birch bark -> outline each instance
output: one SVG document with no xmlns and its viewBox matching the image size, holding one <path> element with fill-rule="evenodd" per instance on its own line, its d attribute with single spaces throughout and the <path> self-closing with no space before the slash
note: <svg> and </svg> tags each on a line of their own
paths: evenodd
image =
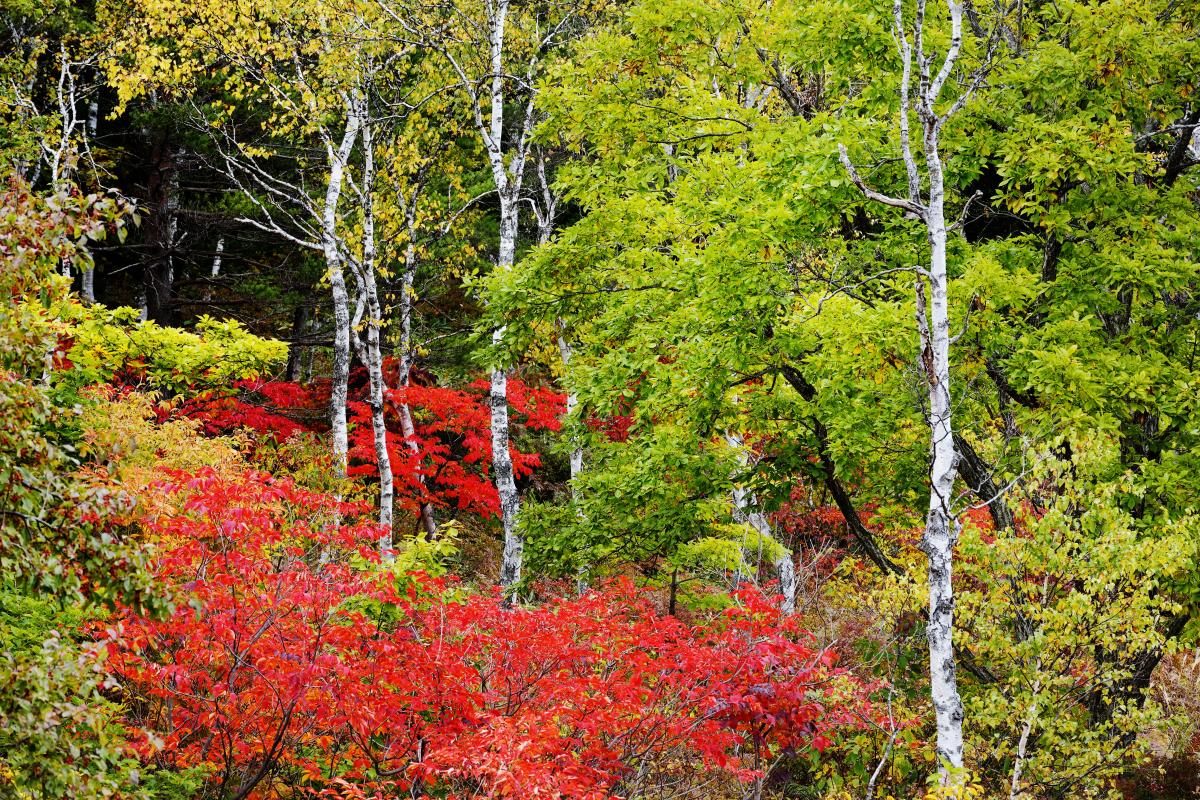
<svg viewBox="0 0 1200 800">
<path fill-rule="evenodd" d="M 519 31 L 533 38 L 519 42 L 521 56 L 515 56 L 506 40 L 511 0 L 481 0 L 483 18 L 471 20 L 468 8 L 461 3 L 438 25 L 406 15 L 385 0 L 380 0 L 380 7 L 407 32 L 404 38 L 414 34 L 443 58 L 456 77 L 457 88 L 467 96 L 473 123 L 485 149 L 499 203 L 500 229 L 495 265 L 498 270 L 511 270 L 515 259 L 522 187 L 535 121 L 536 86 L 541 62 L 545 52 L 560 41 L 583 6 L 573 0 L 561 6 L 523 6 L 532 17 Z M 504 537 L 500 581 L 507 590 L 520 582 L 524 544 L 517 525 L 520 503 L 509 446 L 510 436 L 506 371 L 498 365 L 490 371 L 489 394 L 493 479 L 498 494 Z M 502 326 L 493 333 L 493 344 L 503 344 L 505 332 Z M 486 53 L 486 66 L 475 68 L 478 53 Z M 510 97 L 505 84 L 515 87 Z"/>
<path fill-rule="evenodd" d="M 536 241 L 538 246 L 543 246 L 549 243 L 553 233 L 560 198 L 553 188 L 547 169 L 547 161 L 545 151 L 539 147 L 536 152 L 536 168 L 540 198 L 535 197 L 533 207 L 537 222 L 537 232 Z M 572 349 L 562 320 L 558 319 L 556 325 L 558 333 L 557 342 L 565 374 L 569 367 L 572 354 Z M 581 444 L 576 440 L 573 444 L 569 459 L 570 469 L 570 479 L 573 484 L 582 471 L 583 461 L 583 452 Z M 565 411 L 567 416 L 571 416 L 578 404 L 578 394 L 571 390 L 567 396 Z"/>
<path fill-rule="evenodd" d="M 418 173 L 411 196 L 405 200 L 402 190 L 398 192 L 404 203 L 406 238 L 399 313 L 400 319 L 399 368 L 398 385 L 401 390 L 402 398 L 398 406 L 401 430 L 406 446 L 415 457 L 419 456 L 420 448 L 416 439 L 415 426 L 405 390 L 409 387 L 414 356 L 412 334 L 415 294 L 414 287 L 417 264 L 417 246 L 416 242 L 418 202 L 424 187 L 424 169 Z M 421 525 L 430 537 L 434 537 L 438 532 L 432 504 L 424 499 L 420 508 Z M 417 480 L 423 491 L 427 489 L 426 477 L 418 471 Z"/>
<path fill-rule="evenodd" d="M 519 512 L 519 500 L 510 448 L 510 428 L 507 397 L 507 371 L 497 366 L 491 371 L 489 394 L 493 476 L 499 499 L 504 538 L 500 579 L 503 587 L 513 587 L 520 581 L 523 556 L 524 540 L 517 527 L 517 516 Z M 514 198 L 502 191 L 501 202 L 500 245 L 497 267 L 501 269 L 511 269 L 514 260 L 517 230 L 517 206 Z M 493 344 L 498 345 L 503 342 L 504 328 L 499 328 L 493 334 Z"/>
<path fill-rule="evenodd" d="M 360 196 L 362 215 L 362 234 L 361 261 L 357 266 L 358 276 L 366 306 L 366 343 L 365 352 L 369 383 L 368 403 L 371 409 L 373 442 L 376 459 L 380 497 L 378 518 L 381 529 L 378 545 L 384 560 L 390 559 L 393 546 L 394 480 L 391 464 L 385 414 L 385 381 L 382 365 L 382 310 L 375 273 L 376 251 L 374 203 L 374 144 L 367 97 L 359 95 L 350 99 L 351 114 L 357 117 L 356 125 L 362 140 L 363 162 Z"/>
<path fill-rule="evenodd" d="M 900 147 L 907 174 L 908 197 L 890 197 L 869 188 L 857 172 L 844 147 L 838 146 L 842 162 L 854 183 L 869 200 L 902 209 L 923 223 L 929 250 L 929 270 L 918 269 L 915 292 L 921 366 L 927 395 L 930 457 L 929 499 L 921 548 L 926 555 L 929 604 L 927 635 L 932 699 L 935 712 L 940 775 L 944 785 L 961 783 L 963 760 L 963 708 L 957 687 L 953 637 L 954 595 L 952 581 L 953 553 L 960 526 L 951 506 L 958 468 L 952 413 L 947 251 L 943 162 L 939 150 L 941 129 L 947 120 L 963 107 L 986 73 L 988 61 L 976 71 L 974 81 L 942 115 L 934 108 L 958 60 L 962 39 L 963 6 L 956 0 L 946 0 L 951 22 L 951 39 L 936 75 L 931 70 L 936 57 L 924 48 L 926 0 L 917 0 L 911 42 L 903 18 L 902 0 L 893 0 L 893 29 L 902 67 L 899 115 Z M 920 166 L 911 146 L 909 124 L 910 108 L 913 103 L 921 128 L 922 160 L 928 185 L 927 195 L 922 191 Z M 913 88 L 914 68 L 917 86 Z"/>
<path fill-rule="evenodd" d="M 524 170 L 524 158 L 529 136 L 533 96 L 531 89 L 527 105 L 527 124 L 519 133 L 511 163 L 506 165 L 503 144 L 505 114 L 504 55 L 505 36 L 509 1 L 499 0 L 492 6 L 488 27 L 491 77 L 489 92 L 490 115 L 485 127 L 481 114 L 477 119 L 487 152 L 500 202 L 500 229 L 496 268 L 510 270 L 515 260 L 519 218 L 519 200 Z M 520 504 L 510 450 L 510 427 L 507 397 L 507 372 L 497 366 L 491 371 L 489 393 L 493 478 L 498 494 L 504 538 L 500 576 L 501 585 L 508 589 L 520 582 L 524 543 L 516 523 Z M 504 329 L 499 327 L 493 334 L 493 343 L 498 345 L 503 341 Z"/>
<path fill-rule="evenodd" d="M 326 142 L 329 173 L 321 216 L 320 240 L 330 282 L 333 305 L 334 332 L 333 362 L 330 407 L 333 458 L 339 476 L 345 477 L 348 464 L 348 434 L 346 413 L 350 359 L 350 321 L 349 298 L 345 282 L 343 258 L 337 231 L 338 207 L 344 183 L 347 163 L 359 134 L 359 115 L 349 112 L 341 141 L 335 148 L 330 140 Z"/>
<path fill-rule="evenodd" d="M 777 542 L 774 530 L 765 514 L 760 509 L 757 498 L 754 493 L 736 484 L 732 492 L 733 506 L 733 517 L 736 522 L 750 525 L 761 537 Z M 796 591 L 795 568 L 790 551 L 781 546 L 782 552 L 773 562 L 780 584 L 781 609 L 789 615 L 795 611 Z M 753 465 L 753 457 L 746 447 L 742 436 L 728 431 L 725 435 L 727 443 L 737 450 L 740 464 L 745 468 Z"/>
</svg>

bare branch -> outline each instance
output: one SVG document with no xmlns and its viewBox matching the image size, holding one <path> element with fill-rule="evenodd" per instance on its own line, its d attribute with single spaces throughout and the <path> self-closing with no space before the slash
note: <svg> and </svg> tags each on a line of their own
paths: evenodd
<svg viewBox="0 0 1200 800">
<path fill-rule="evenodd" d="M 838 147 L 840 159 L 851 180 L 868 199 L 890 206 L 902 209 L 921 219 L 925 219 L 925 207 L 911 200 L 891 197 L 871 189 L 860 176 L 850 159 L 845 146 L 839 143 Z"/>
</svg>

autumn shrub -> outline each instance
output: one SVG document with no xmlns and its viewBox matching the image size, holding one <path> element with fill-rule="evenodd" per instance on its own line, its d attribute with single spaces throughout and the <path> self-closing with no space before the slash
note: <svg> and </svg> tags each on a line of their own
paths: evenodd
<svg viewBox="0 0 1200 800">
<path fill-rule="evenodd" d="M 157 559 L 157 578 L 178 593 L 177 611 L 162 621 L 127 612 L 109 644 L 109 664 L 128 709 L 127 721 L 142 758 L 161 771 L 208 767 L 221 797 L 267 797 L 273 792 L 359 787 L 356 791 L 467 792 L 486 797 L 644 797 L 670 785 L 698 790 L 706 775 L 754 781 L 781 752 L 816 752 L 872 714 L 866 686 L 836 666 L 836 657 L 756 592 L 743 593 L 737 605 L 697 626 L 657 615 L 648 597 L 625 581 L 535 607 L 506 608 L 497 594 L 471 594 L 445 581 L 379 564 L 374 553 L 375 526 L 362 520 L 363 509 L 259 473 L 229 477 L 205 471 L 172 474 L 160 489 L 175 498 L 176 510 L 147 521 L 165 544 Z"/>
<path fill-rule="evenodd" d="M 77 448 L 86 459 L 95 456 L 105 460 L 131 488 L 144 486 L 160 469 L 194 470 L 207 467 L 222 471 L 241 470 L 247 467 L 243 452 L 251 447 L 246 437 L 227 436 L 207 437 L 202 435 L 202 424 L 181 414 L 164 420 L 162 404 L 155 395 L 104 385 L 98 385 L 84 390 L 78 418 L 83 440 Z M 141 480 L 134 480 L 135 473 Z"/>
<path fill-rule="evenodd" d="M 139 320 L 137 310 L 130 308 L 109 309 L 98 305 L 83 305 L 73 301 L 63 311 L 72 324 L 63 342 L 65 359 L 60 380 L 76 388 L 117 381 L 140 388 L 171 393 L 187 393 L 212 388 L 223 388 L 236 381 L 256 378 L 286 358 L 287 346 L 281 342 L 252 335 L 236 320 L 218 320 L 205 316 L 200 317 L 192 330 L 161 326 L 151 321 Z"/>
<path fill-rule="evenodd" d="M 123 791 L 132 765 L 114 719 L 116 710 L 99 695 L 103 679 L 95 647 L 75 635 L 81 621 L 118 598 L 146 613 L 162 609 L 128 522 L 132 497 L 110 482 L 82 471 L 74 442 L 62 435 L 62 421 L 71 413 L 57 404 L 51 385 L 57 346 L 69 325 L 63 314 L 69 287 L 57 272 L 62 264 L 90 265 L 86 243 L 124 230 L 123 206 L 111 197 L 64 191 L 45 198 L 31 192 L 26 184 L 13 177 L 0 190 L 0 343 L 0 798 L 54 797 L 109 798 Z"/>
<path fill-rule="evenodd" d="M 1153 538 L 1143 534 L 1115 488 L 1091 488 L 1089 506 L 1076 508 L 1073 491 L 1083 478 L 1062 479 L 1055 496 L 1034 495 L 1019 506 L 1015 527 L 1000 532 L 970 525 L 963 531 L 959 607 L 969 661 L 980 666 L 965 687 L 964 699 L 977 730 L 971 747 L 981 780 L 991 787 L 1018 785 L 1029 796 L 1102 796 L 1112 791 L 1112 780 L 1145 758 L 1147 741 L 1138 736 L 1161 720 L 1161 707 L 1137 689 L 1144 659 L 1170 645 L 1162 631 L 1180 608 L 1161 588 L 1186 577 L 1194 547 L 1188 516 L 1160 524 Z"/>
<path fill-rule="evenodd" d="M 491 453 L 490 421 L 485 380 L 460 388 L 416 384 L 386 392 L 389 455 L 395 480 L 397 509 L 414 516 L 425 502 L 437 508 L 489 517 L 498 515 L 499 503 L 490 475 Z M 305 472 L 308 461 L 328 462 L 328 457 L 303 444 L 305 436 L 328 429 L 329 382 L 320 381 L 309 384 L 248 379 L 235 382 L 225 390 L 209 390 L 197 393 L 159 415 L 163 419 L 193 418 L 207 436 L 221 436 L 245 429 L 253 433 L 259 462 L 287 467 L 287 471 Z M 562 394 L 513 379 L 509 394 L 515 431 L 524 434 L 560 430 L 565 399 Z M 362 369 L 351 374 L 348 419 L 350 426 L 350 477 L 370 478 L 377 470 L 370 409 L 366 401 L 366 378 Z M 541 463 L 541 454 L 513 445 L 511 450 L 517 478 L 526 479 Z M 407 404 L 413 417 L 414 434 L 410 441 L 403 435 L 399 415 L 400 404 Z M 300 459 L 292 457 L 302 450 L 306 454 Z"/>
</svg>

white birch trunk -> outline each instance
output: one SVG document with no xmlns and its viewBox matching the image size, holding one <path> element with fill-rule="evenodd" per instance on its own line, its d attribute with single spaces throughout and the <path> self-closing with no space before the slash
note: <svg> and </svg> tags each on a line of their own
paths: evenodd
<svg viewBox="0 0 1200 800">
<path fill-rule="evenodd" d="M 1009 800 L 1020 800 L 1023 793 L 1021 789 L 1021 780 L 1024 766 L 1027 756 L 1028 741 L 1033 728 L 1038 718 L 1039 709 L 1038 696 L 1041 686 L 1041 678 L 1035 680 L 1032 689 L 1033 698 L 1028 709 L 1019 739 L 1011 777 Z M 1035 666 L 1035 673 L 1040 672 L 1042 660 L 1038 659 Z"/>
<path fill-rule="evenodd" d="M 331 142 L 326 142 L 329 172 L 321 219 L 321 243 L 330 282 L 333 305 L 334 331 L 333 361 L 330 409 L 332 445 L 335 468 L 340 477 L 345 477 L 348 464 L 348 438 L 346 410 L 350 359 L 350 319 L 349 300 L 343 269 L 343 255 L 340 249 L 337 229 L 338 207 L 345 177 L 345 169 L 359 132 L 359 119 L 357 114 L 349 113 L 342 139 L 336 149 Z"/>
<path fill-rule="evenodd" d="M 94 267 L 89 265 L 84 268 L 81 281 L 81 295 L 85 302 L 90 303 L 94 303 L 96 299 L 95 294 L 95 272 Z"/>
<path fill-rule="evenodd" d="M 510 0 L 495 0 L 485 3 L 486 21 L 479 28 L 487 32 L 488 66 L 484 75 L 470 75 L 461 60 L 444 47 L 441 51 L 459 78 L 459 86 L 470 101 L 473 119 L 487 155 L 500 205 L 500 238 L 496 262 L 496 269 L 506 270 L 512 267 L 515 255 L 522 184 L 535 121 L 534 104 L 539 63 L 542 57 L 542 49 L 550 44 L 561 29 L 561 22 L 545 34 L 524 65 L 524 74 L 517 76 L 523 116 L 515 126 L 507 153 L 504 140 L 506 103 L 505 80 L 513 80 L 513 71 L 505 65 L 505 39 Z M 498 367 L 492 370 L 489 393 L 494 483 L 498 492 L 504 536 L 504 545 L 501 568 L 501 583 L 507 589 L 519 582 L 521 576 L 523 545 L 517 525 L 519 502 L 512 462 L 508 449 L 510 439 L 506 372 Z M 503 343 L 504 331 L 502 327 L 493 333 L 493 343 Z"/>
<path fill-rule="evenodd" d="M 504 43 L 508 0 L 498 0 L 493 8 L 489 33 L 491 80 L 489 96 L 490 114 L 486 127 L 481 127 L 500 202 L 500 237 L 496 267 L 502 270 L 511 269 L 515 259 L 519 214 L 518 202 L 523 174 L 523 140 L 518 142 L 518 152 L 510 165 L 506 164 L 503 150 L 504 96 Z M 517 526 L 519 503 L 513 464 L 509 450 L 510 430 L 507 397 L 507 374 L 503 369 L 495 368 L 491 371 L 489 391 L 493 476 L 498 495 L 504 538 L 500 576 L 501 585 L 507 589 L 516 585 L 521 577 L 524 543 Z M 493 333 L 493 344 L 500 344 L 505 333 L 502 327 Z"/>
<path fill-rule="evenodd" d="M 163 309 L 169 307 L 174 291 L 176 245 L 181 241 L 179 237 L 179 210 L 181 205 L 179 163 L 184 152 L 182 148 L 171 152 L 171 168 L 168 186 L 167 209 L 168 221 L 166 265 L 164 278 L 161 283 L 156 282 L 155 288 L 157 295 L 156 305 L 159 315 L 163 315 Z"/>
<path fill-rule="evenodd" d="M 794 614 L 796 606 L 797 582 L 794 563 L 792 559 L 792 553 L 786 549 L 774 563 L 780 582 L 780 591 L 782 599 L 781 608 L 785 614 Z"/>
<path fill-rule="evenodd" d="M 733 499 L 733 517 L 736 522 L 750 525 L 760 536 L 777 542 L 773 528 L 766 516 L 759 508 L 757 499 L 753 493 L 740 486 L 735 486 L 732 493 Z M 791 552 L 782 547 L 782 554 L 772 562 L 780 581 L 781 607 L 786 614 L 794 613 L 797 587 L 794 565 Z M 752 457 L 745 447 L 744 440 L 739 434 L 728 432 L 725 435 L 727 443 L 738 451 L 740 464 L 744 467 L 752 465 Z"/>
<path fill-rule="evenodd" d="M 570 479 L 573 484 L 583 469 L 583 449 L 579 442 L 575 440 L 569 457 L 570 469 Z M 558 344 L 562 361 L 564 368 L 569 367 L 572 351 L 570 345 L 564 335 L 558 335 Z M 578 406 L 578 395 L 572 391 L 567 394 L 566 405 L 566 414 L 569 418 Z"/>
<path fill-rule="evenodd" d="M 504 369 L 496 368 L 491 371 L 489 393 L 493 478 L 498 494 L 504 538 L 500 580 L 506 589 L 520 582 L 524 542 L 517 526 L 517 516 L 519 512 L 519 500 L 510 448 L 510 429 L 507 396 L 507 374 Z M 501 269 L 511 269 L 515 252 L 517 229 L 517 207 L 515 202 L 501 198 L 501 239 L 497 266 Z M 493 344 L 498 345 L 503 341 L 504 329 L 500 328 L 493 333 Z"/>
<path fill-rule="evenodd" d="M 212 301 L 212 288 L 213 284 L 219 276 L 222 264 L 225 241 L 224 236 L 220 236 L 216 242 L 214 255 L 210 270 L 210 283 L 206 288 L 204 294 L 204 301 L 207 303 Z"/>
<path fill-rule="evenodd" d="M 369 403 L 372 413 L 373 443 L 376 457 L 380 496 L 379 503 L 379 523 L 382 529 L 378 543 L 381 555 L 387 560 L 392 558 L 393 541 L 394 479 L 389 454 L 385 412 L 385 382 L 382 366 L 382 310 L 375 273 L 376 250 L 373 199 L 374 168 L 372 132 L 370 128 L 365 98 L 355 98 L 352 103 L 358 122 L 363 145 L 362 206 L 362 258 L 359 268 L 367 316 L 365 358 L 369 380 Z"/>
<path fill-rule="evenodd" d="M 415 297 L 414 286 L 417 263 L 416 230 L 418 200 L 423 187 L 423 176 L 418 176 L 417 183 L 405 208 L 406 242 L 400 304 L 399 388 L 404 392 L 409 387 L 413 358 L 412 327 Z M 406 394 L 399 404 L 398 411 L 402 433 L 406 445 L 415 458 L 420 451 L 410 406 Z M 432 504 L 427 501 L 421 504 L 420 511 L 421 524 L 429 537 L 437 536 L 437 525 Z M 417 479 L 423 490 L 428 489 L 425 476 L 417 472 Z"/>
<path fill-rule="evenodd" d="M 939 151 L 940 128 L 945 120 L 934 111 L 936 102 L 956 60 L 961 41 L 961 4 L 948 0 L 952 19 L 952 37 L 945 61 L 936 76 L 930 77 L 929 59 L 925 56 L 920 28 L 915 33 L 921 76 L 918 99 L 918 116 L 922 123 L 924 159 L 929 183 L 929 200 L 924 216 L 930 250 L 929 284 L 930 296 L 927 311 L 920 285 L 917 294 L 917 310 L 928 393 L 931 454 L 929 510 L 921 547 L 928 559 L 929 611 L 927 630 L 930 664 L 931 692 L 938 732 L 938 752 L 944 783 L 958 782 L 963 765 L 963 707 L 957 688 L 953 635 L 954 592 L 952 582 L 953 551 L 958 537 L 959 523 L 951 508 L 958 462 L 954 444 L 950 382 L 950 332 L 947 263 L 947 227 L 945 219 L 943 167 Z M 917 13 L 924 19 L 924 0 L 920 2 Z"/>
<path fill-rule="evenodd" d="M 536 164 L 541 203 L 533 202 L 538 225 L 536 241 L 539 246 L 547 245 L 552 237 L 557 213 L 558 197 L 553 190 L 547 171 L 545 153 L 539 148 L 537 152 Z M 560 319 L 555 323 L 558 330 L 557 343 L 565 374 L 569 367 L 572 355 L 572 349 L 566 337 L 563 321 Z M 575 439 L 569 458 L 570 470 L 570 479 L 573 484 L 582 471 L 583 463 L 583 452 L 581 443 Z M 567 395 L 565 412 L 567 416 L 571 416 L 578 405 L 578 394 L 572 391 Z"/>
<path fill-rule="evenodd" d="M 519 500 L 510 448 L 510 429 L 507 396 L 507 373 L 504 369 L 496 368 L 491 371 L 489 393 L 493 478 L 498 494 L 504 538 L 500 580 L 506 589 L 520 582 L 524 542 L 517 526 L 517 516 L 519 512 Z M 498 269 L 511 269 L 514 260 L 517 232 L 517 205 L 514 199 L 501 195 L 500 243 L 497 264 Z M 493 333 L 493 344 L 499 345 L 503 341 L 504 329 L 500 328 Z"/>
<path fill-rule="evenodd" d="M 918 314 L 921 319 L 922 360 L 925 366 L 929 405 L 930 449 L 932 464 L 930 470 L 930 494 L 926 525 L 921 547 L 928 560 L 929 615 L 927 629 L 930 664 L 931 690 L 938 730 L 938 755 L 950 768 L 961 769 L 963 762 L 963 708 L 957 689 L 953 642 L 953 620 L 954 598 L 952 583 L 953 550 L 958 537 L 958 522 L 951 509 L 958 466 L 953 437 L 949 360 L 950 344 L 946 263 L 946 236 L 940 168 L 935 142 L 926 151 L 926 160 L 930 167 L 931 194 L 928 215 L 928 237 L 931 249 L 929 277 L 930 299 L 926 314 L 923 286 L 918 286 Z"/>
<path fill-rule="evenodd" d="M 940 131 L 945 122 L 965 104 L 989 67 L 987 59 L 975 74 L 975 79 L 943 115 L 935 110 L 943 88 L 954 68 L 961 48 L 963 7 L 958 0 L 947 0 L 952 26 L 950 44 L 936 74 L 931 71 L 935 57 L 924 48 L 926 0 L 917 0 L 911 42 L 903 20 L 903 0 L 893 0 L 893 27 L 902 67 L 899 116 L 900 147 L 907 174 L 908 198 L 890 197 L 870 189 L 856 171 L 845 150 L 839 146 L 842 161 L 856 186 L 871 200 L 902 209 L 925 224 L 930 254 L 929 271 L 919 270 L 916 285 L 917 318 L 921 348 L 920 358 L 927 391 L 930 438 L 930 496 L 921 548 L 927 557 L 929 605 L 927 632 L 932 700 L 935 712 L 939 769 L 943 785 L 960 784 L 963 778 L 963 708 L 957 687 L 953 637 L 954 595 L 952 581 L 953 553 L 960 527 L 951 507 L 959 460 L 955 449 L 950 386 L 950 347 L 946 228 L 943 166 L 939 150 Z M 927 202 L 923 197 L 920 170 L 910 142 L 909 115 L 913 101 L 922 130 L 922 155 L 929 186 Z"/>
</svg>

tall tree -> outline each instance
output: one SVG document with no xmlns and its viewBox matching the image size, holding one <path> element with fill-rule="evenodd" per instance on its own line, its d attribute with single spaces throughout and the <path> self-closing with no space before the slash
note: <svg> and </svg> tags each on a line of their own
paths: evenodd
<svg viewBox="0 0 1200 800">
<path fill-rule="evenodd" d="M 393 18 L 412 37 L 442 58 L 451 85 L 464 96 L 476 132 L 482 142 L 499 210 L 499 231 L 494 268 L 502 273 L 511 269 L 516 259 L 521 208 L 531 159 L 535 127 L 538 121 L 537 88 L 547 59 L 580 28 L 586 4 L 572 0 L 559 4 L 526 3 L 521 0 L 481 0 L 448 8 L 384 4 Z M 499 497 L 504 540 L 500 579 L 503 586 L 513 588 L 521 579 L 524 542 L 518 527 L 520 500 L 510 453 L 510 431 L 506 367 L 493 366 L 490 378 L 491 431 L 494 480 Z M 491 338 L 497 347 L 503 343 L 505 328 L 496 327 Z"/>
<path fill-rule="evenodd" d="M 952 26 L 948 47 L 940 63 L 936 53 L 926 48 L 926 0 L 916 0 L 911 38 L 905 20 L 902 0 L 894 0 L 893 29 L 902 66 L 899 106 L 899 145 L 907 176 L 908 196 L 893 198 L 868 187 L 856 170 L 844 146 L 839 145 L 840 159 L 855 184 L 870 200 L 901 209 L 917 218 L 925 227 L 928 245 L 929 268 L 915 268 L 916 315 L 921 347 L 920 362 L 927 392 L 930 459 L 929 504 L 921 547 L 928 559 L 929 608 L 927 626 L 932 697 L 937 721 L 939 757 L 943 783 L 961 780 L 963 761 L 963 705 L 958 692 L 953 641 L 954 592 L 952 582 L 953 552 L 960 532 L 954 493 L 959 458 L 955 448 L 951 387 L 949 280 L 947 254 L 946 188 L 941 148 L 944 124 L 969 101 L 974 87 L 968 87 L 945 111 L 936 108 L 959 59 L 963 37 L 963 6 L 954 0 L 946 0 Z M 910 139 L 910 110 L 915 110 L 920 127 L 920 141 L 925 181 Z M 974 86 L 978 85 L 985 73 L 986 65 L 977 74 Z"/>
<path fill-rule="evenodd" d="M 254 24 L 234 5 L 215 0 L 201 4 L 144 3 L 135 10 L 136 27 L 108 64 L 124 102 L 146 90 L 156 58 L 166 52 L 176 64 L 194 124 L 210 135 L 217 154 L 213 166 L 234 186 L 255 213 L 242 216 L 240 222 L 322 255 L 331 292 L 334 335 L 330 411 L 334 462 L 344 476 L 349 452 L 347 410 L 350 368 L 359 324 L 366 332 L 361 358 L 367 370 L 379 489 L 380 548 L 391 549 L 394 491 L 386 421 L 386 386 L 383 372 L 384 308 L 379 283 L 377 215 L 387 193 L 378 181 L 376 160 L 381 152 L 381 137 L 397 126 L 383 122 L 404 115 L 406 51 L 392 49 L 372 32 L 379 10 L 370 4 L 263 6 L 256 12 L 269 22 L 269 34 Z M 196 79 L 214 69 L 224 82 L 225 96 L 205 97 Z M 154 35 L 170 18 L 173 34 L 166 49 Z M 357 311 L 353 311 L 347 271 L 356 283 Z M 389 107 L 384 87 L 398 97 L 400 105 Z M 181 31 L 172 25 L 182 19 L 190 23 Z M 114 12 L 115 22 L 131 18 Z"/>
</svg>

